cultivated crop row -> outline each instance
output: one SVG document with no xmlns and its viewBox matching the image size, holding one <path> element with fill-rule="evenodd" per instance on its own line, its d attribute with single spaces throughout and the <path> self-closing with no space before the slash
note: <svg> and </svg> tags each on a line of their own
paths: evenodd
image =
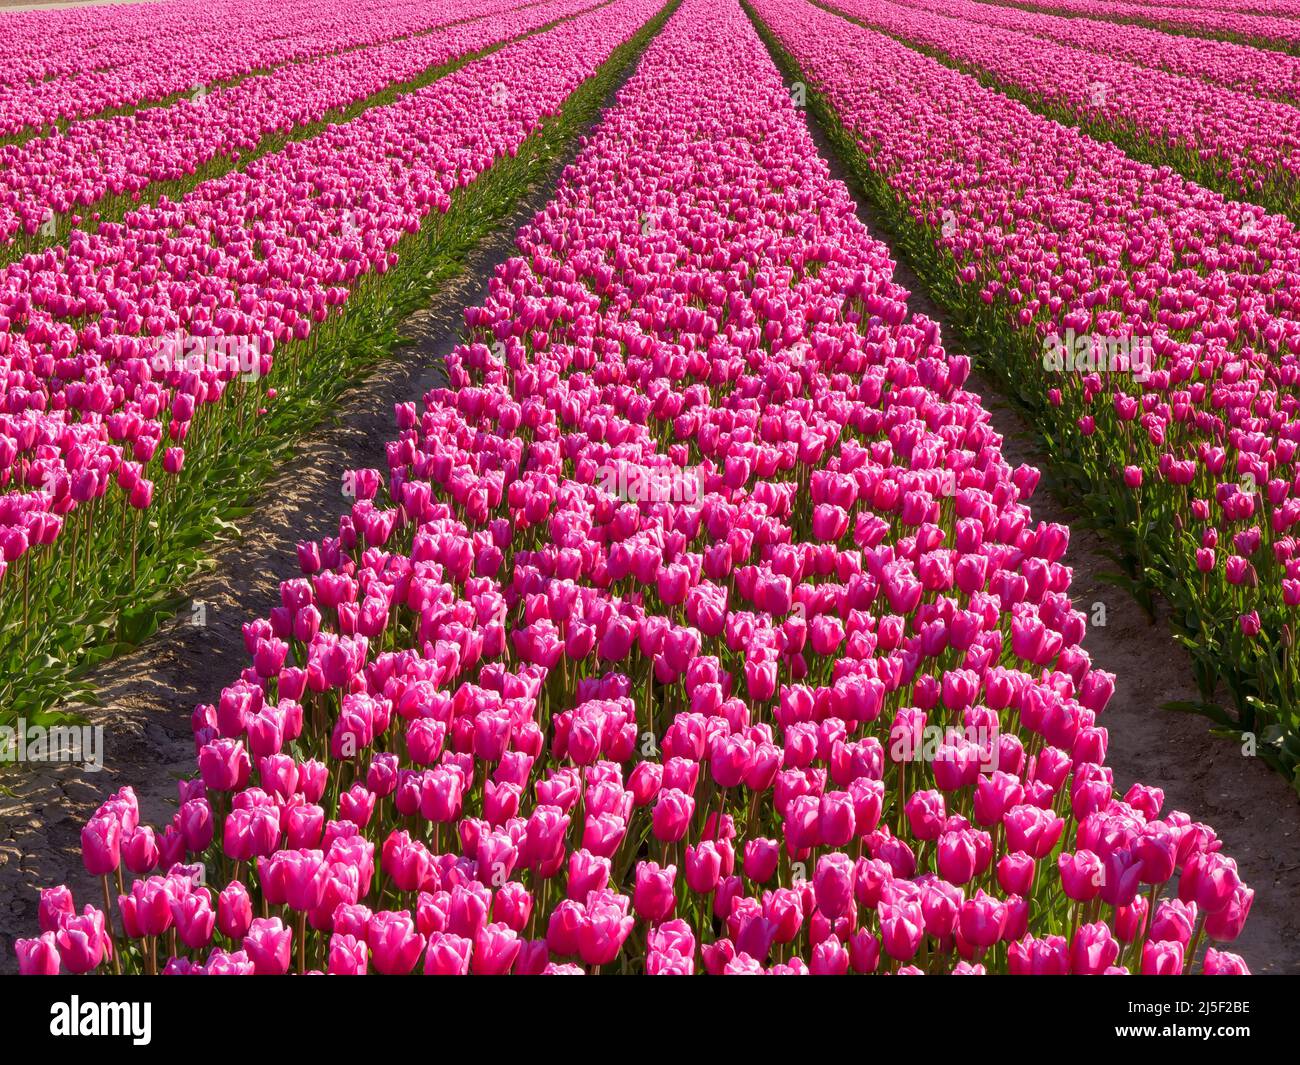
<svg viewBox="0 0 1300 1065">
<path fill-rule="evenodd" d="M 1081 125 L 1096 137 L 1114 140 L 1131 155 L 1159 165 L 1168 164 L 1203 185 L 1300 219 L 1300 108 L 1200 80 L 1114 59 L 1102 60 L 1096 53 L 1047 40 L 1021 31 L 989 26 L 884 0 L 842 0 L 836 7 L 865 23 L 955 63 L 997 88 L 1070 125 Z"/>
<path fill-rule="evenodd" d="M 9 266 L 0 276 L 0 351 L 6 387 L 0 401 L 0 673 L 0 706 L 4 713 L 41 708 L 73 691 L 71 677 L 94 660 L 138 641 L 166 611 L 165 597 L 197 566 L 200 545 L 229 531 L 228 520 L 288 440 L 301 435 L 356 371 L 390 348 L 401 312 L 439 283 L 581 125 L 621 66 L 603 67 L 615 51 L 624 64 L 633 39 L 662 6 L 656 0 L 621 0 L 501 48 L 404 97 L 194 188 L 176 203 L 166 199 Z"/>
<path fill-rule="evenodd" d="M 1086 489 L 1098 519 L 1121 539 L 1138 594 L 1156 588 L 1174 606 L 1179 635 L 1195 659 L 1205 710 L 1295 780 L 1300 754 L 1294 609 L 1300 602 L 1300 568 L 1293 527 L 1300 518 L 1297 405 L 1300 241 L 1290 221 L 1220 196 L 1052 121 L 915 51 L 800 0 L 757 0 L 753 8 L 820 94 L 856 172 L 938 294 L 1035 415 L 1063 475 Z M 1219 682 L 1226 684 L 1231 711 L 1217 706 Z"/>
<path fill-rule="evenodd" d="M 386 470 L 354 470 L 355 500 L 333 537 L 298 548 L 303 576 L 282 583 L 280 607 L 244 628 L 251 665 L 193 720 L 198 776 L 182 783 L 177 816 L 160 833 L 144 825 L 129 790 L 105 802 L 81 835 L 87 874 L 102 880 L 105 909 L 54 888 L 42 897 L 40 934 L 18 945 L 26 971 L 495 973 L 1244 972 L 1242 960 L 1218 948 L 1237 936 L 1253 899 L 1210 829 L 1163 807 L 1160 790 L 1139 785 L 1116 797 L 1100 718 L 1114 685 L 1078 645 L 1086 620 L 1070 603 L 1065 528 L 1034 521 L 1027 504 L 1038 472 L 1008 466 L 979 399 L 962 388 L 969 361 L 944 352 L 935 323 L 909 313 L 886 248 L 866 234 L 845 187 L 832 180 L 759 37 L 732 0 L 685 0 L 491 285 L 448 361 L 449 384 L 400 407 Z"/>
<path fill-rule="evenodd" d="M 298 139 L 320 131 L 323 120 L 376 97 L 398 95 L 399 87 L 415 88 L 442 75 L 449 64 L 598 5 L 598 0 L 549 0 L 512 11 L 475 15 L 501 6 L 497 0 L 462 8 L 460 22 L 454 27 L 300 64 L 290 64 L 266 75 L 250 77 L 229 88 L 126 115 L 74 123 L 60 134 L 0 147 L 0 242 L 10 241 L 15 252 L 34 250 L 64 238 L 69 228 L 97 225 L 106 219 L 115 221 L 158 186 L 177 196 L 181 182 L 194 183 L 290 137 Z"/>
<path fill-rule="evenodd" d="M 1030 34 L 1064 45 L 1185 76 L 1291 102 L 1300 101 L 1300 57 L 1254 48 L 1237 43 L 1171 34 L 1133 24 L 1120 24 L 1085 18 L 1068 18 L 976 0 L 906 0 L 908 6 L 959 18 L 968 23 L 979 23 Z M 1106 66 L 1097 66 L 1090 77 L 1094 84 L 1105 81 Z"/>
<path fill-rule="evenodd" d="M 216 3 L 192 2 L 105 7 L 6 16 L 4 41 L 0 41 L 0 137 L 30 136 L 50 125 L 113 111 L 129 111 L 163 103 L 280 66 L 422 33 L 462 18 L 463 5 L 414 3 L 409 0 L 360 6 L 342 5 L 315 0 L 294 0 L 271 7 L 243 0 L 224 0 Z M 495 11 L 518 5 L 503 0 L 492 6 Z"/>
<path fill-rule="evenodd" d="M 1155 27 L 1172 32 L 1254 44 L 1295 54 L 1300 53 L 1300 25 L 1293 10 L 1284 15 L 1279 12 L 1280 5 L 1270 1 L 1267 12 L 1245 0 L 1234 7 L 1231 0 L 1208 6 L 1188 4 L 1141 3 L 1128 0 L 989 0 L 1010 6 L 1073 16 L 1080 16 Z"/>
</svg>

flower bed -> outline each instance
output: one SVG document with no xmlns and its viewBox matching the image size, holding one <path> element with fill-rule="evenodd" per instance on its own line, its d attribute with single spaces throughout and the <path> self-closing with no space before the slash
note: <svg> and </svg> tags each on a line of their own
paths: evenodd
<svg viewBox="0 0 1300 1065">
<path fill-rule="evenodd" d="M 394 326 L 439 284 L 576 134 L 660 7 L 659 0 L 620 0 L 465 65 L 427 87 L 193 189 L 179 202 L 163 201 L 0 272 L 0 355 L 6 374 L 0 412 L 0 714 L 34 712 L 82 691 L 76 678 L 89 664 L 139 640 L 178 605 L 166 599 L 199 564 L 202 544 L 219 535 L 255 486 L 356 375 L 392 347 Z"/>
<path fill-rule="evenodd" d="M 274 68 L 421 33 L 465 17 L 466 6 L 400 0 L 360 5 L 340 4 L 323 0 L 292 0 L 269 7 L 246 0 L 171 0 L 165 3 L 2 14 L 4 35 L 0 42 L 0 138 L 20 138 L 44 131 L 48 126 L 113 111 L 134 111 Z M 500 0 L 494 4 L 473 3 L 468 13 L 495 11 L 520 5 Z"/>
<path fill-rule="evenodd" d="M 1297 54 L 1300 49 L 1300 29 L 1289 13 L 1264 13 L 1250 9 L 1248 0 L 1240 10 L 1232 10 L 1230 3 L 1216 3 L 1211 10 L 1195 4 L 1177 5 L 1135 3 L 1128 0 L 989 0 L 1011 7 L 1024 7 L 1032 11 L 1040 11 L 1155 27 L 1174 33 L 1190 34 L 1251 44 Z"/>
<path fill-rule="evenodd" d="M 801 2 L 761 0 L 753 7 L 824 97 L 828 119 L 844 123 L 840 141 L 854 169 L 933 289 L 1034 415 L 1063 475 L 1077 484 L 1099 521 L 1120 539 L 1137 594 L 1158 590 L 1173 606 L 1179 639 L 1191 650 L 1206 703 L 1197 706 L 1294 781 L 1300 760 L 1300 715 L 1296 710 L 1297 664 L 1291 652 L 1300 573 L 1292 527 L 1300 516 L 1295 467 L 1296 356 L 1300 351 L 1300 316 L 1294 306 L 1300 246 L 1294 225 L 1128 158 L 1111 145 L 1091 140 L 892 40 Z M 1229 689 L 1233 712 L 1213 704 L 1219 682 Z"/>
<path fill-rule="evenodd" d="M 145 196 L 165 192 L 174 200 L 202 180 L 215 177 L 250 158 L 279 149 L 289 139 L 303 139 L 322 132 L 326 119 L 352 118 L 358 106 L 374 106 L 435 81 L 454 63 L 597 6 L 602 0 L 557 0 L 533 4 L 520 10 L 469 18 L 475 11 L 500 7 L 496 0 L 461 10 L 462 22 L 450 28 L 300 64 L 291 64 L 265 75 L 248 78 L 229 88 L 126 115 L 74 123 L 59 135 L 0 147 L 0 244 L 8 243 L 13 258 L 64 240 L 72 228 L 94 228 L 106 221 L 118 221 Z"/>
<path fill-rule="evenodd" d="M 1169 165 L 1191 179 L 1223 193 L 1300 219 L 1300 107 L 1110 57 L 1102 63 L 1096 53 L 1013 30 L 979 24 L 883 0 L 840 0 L 833 6 L 869 25 L 948 61 L 1066 125 L 1081 125 L 1091 136 L 1113 141 L 1132 156 L 1157 165 Z"/>
<path fill-rule="evenodd" d="M 1016 30 L 1095 53 L 1261 95 L 1292 102 L 1300 101 L 1300 57 L 1250 47 L 1238 43 L 1182 36 L 1132 24 L 1120 24 L 1085 18 L 1068 18 L 974 0 L 907 0 L 908 6 L 1005 29 Z M 1100 67 L 1092 79 L 1105 74 Z M 1214 7 L 1224 6 L 1215 0 Z"/>
<path fill-rule="evenodd" d="M 193 720 L 198 776 L 181 784 L 179 812 L 159 833 L 143 825 L 129 789 L 105 804 L 82 833 L 87 874 L 102 879 L 108 914 L 56 887 L 43 895 L 40 934 L 17 948 L 25 971 L 439 973 L 961 973 L 1244 972 L 1244 963 L 1216 946 L 1236 937 L 1253 898 L 1209 828 L 1163 807 L 1158 788 L 1114 793 L 1099 719 L 1114 685 L 1078 645 L 1085 621 L 1070 605 L 1065 528 L 1034 522 L 1026 503 L 1038 474 L 1008 467 L 979 398 L 963 390 L 968 360 L 944 353 L 935 323 L 909 313 L 887 252 L 859 223 L 846 188 L 832 180 L 760 39 L 732 0 L 687 0 L 655 41 L 545 208 L 522 233 L 448 361 L 449 385 L 399 407 L 386 470 L 355 470 L 337 536 L 298 547 L 302 577 L 283 582 L 280 607 L 243 629 L 251 665 Z"/>
</svg>

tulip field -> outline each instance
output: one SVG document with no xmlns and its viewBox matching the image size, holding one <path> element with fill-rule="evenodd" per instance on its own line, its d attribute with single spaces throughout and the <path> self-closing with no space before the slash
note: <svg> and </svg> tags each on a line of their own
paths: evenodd
<svg viewBox="0 0 1300 1065">
<path fill-rule="evenodd" d="M 1116 556 L 1113 590 L 1151 614 L 1151 665 L 1178 649 L 1196 697 L 1141 711 L 1193 721 L 1207 749 L 1239 749 L 1293 807 L 1300 787 L 1300 142 L 1300 1 L 1287 0 L 375 0 L 152 0 L 0 14 L 0 743 L 101 721 L 103 668 L 147 655 L 201 573 L 273 504 L 265 488 L 373 370 L 407 358 L 402 323 L 455 281 L 498 230 L 514 239 L 459 300 L 434 385 L 391 406 L 379 466 L 346 469 L 324 535 L 303 535 L 268 584 L 279 592 L 239 622 L 243 649 L 183 724 L 187 772 L 89 773 L 66 878 L 27 877 L 22 929 L 0 940 L 0 965 L 23 974 L 1248 975 L 1251 908 L 1294 912 L 1284 881 L 1252 883 L 1208 811 L 1167 803 L 1168 767 L 1133 784 L 1116 775 L 1107 711 L 1127 679 L 1108 668 L 1072 566 L 1071 527 L 1101 536 Z M 1013 459 L 987 388 L 1006 398 L 1042 447 L 1039 464 Z M 8 754 L 0 785 L 43 767 Z M 930 314 L 899 278 L 902 262 L 920 281 Z"/>
</svg>

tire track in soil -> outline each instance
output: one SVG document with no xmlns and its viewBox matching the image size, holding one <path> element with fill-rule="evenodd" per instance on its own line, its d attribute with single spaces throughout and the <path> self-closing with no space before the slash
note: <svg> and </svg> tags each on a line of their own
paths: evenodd
<svg viewBox="0 0 1300 1065">
<path fill-rule="evenodd" d="M 196 627 L 187 608 L 137 649 L 102 665 L 93 676 L 103 707 L 73 707 L 104 732 L 103 770 L 93 773 L 71 764 L 33 763 L 0 777 L 0 835 L 0 974 L 17 972 L 13 940 L 38 935 L 39 888 L 65 883 L 72 888 L 78 911 L 89 901 L 103 908 L 102 883 L 86 874 L 80 855 L 80 828 L 100 803 L 124 784 L 136 788 L 143 822 L 162 830 L 176 810 L 177 781 L 193 772 L 195 763 L 190 718 L 194 705 L 213 702 L 249 663 L 240 626 L 278 606 L 280 581 L 301 575 L 296 558 L 296 542 L 337 534 L 337 520 L 346 508 L 340 481 L 345 470 L 368 467 L 387 468 L 385 445 L 396 433 L 393 404 L 419 398 L 445 381 L 442 357 L 462 338 L 463 308 L 483 301 L 495 267 L 516 254 L 515 233 L 550 200 L 562 170 L 577 156 L 581 136 L 593 128 L 637 66 L 639 55 L 615 81 L 596 114 L 521 199 L 520 203 L 468 256 L 459 274 L 403 324 L 404 346 L 341 397 L 335 416 L 286 453 L 281 472 L 260 491 L 251 514 L 239 522 L 242 537 L 211 549 L 212 568 L 183 590 L 192 600 L 206 605 L 206 625 Z"/>
</svg>

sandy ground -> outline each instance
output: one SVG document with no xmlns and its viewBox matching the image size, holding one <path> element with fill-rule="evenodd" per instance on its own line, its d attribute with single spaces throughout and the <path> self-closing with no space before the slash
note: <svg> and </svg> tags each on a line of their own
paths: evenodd
<svg viewBox="0 0 1300 1065">
<path fill-rule="evenodd" d="M 101 898 L 99 885 L 86 877 L 79 858 L 79 827 L 96 805 L 123 783 L 136 787 L 145 820 L 161 826 L 175 809 L 175 782 L 194 766 L 188 714 L 196 703 L 213 701 L 246 663 L 239 626 L 275 605 L 279 581 L 297 574 L 294 543 L 333 532 L 342 504 L 336 493 L 343 469 L 384 465 L 383 442 L 393 434 L 392 403 L 417 397 L 436 381 L 441 357 L 459 334 L 461 308 L 482 298 L 492 266 L 511 254 L 513 233 L 547 198 L 554 180 L 540 182 L 525 205 L 472 258 L 466 273 L 409 323 L 414 345 L 343 397 L 336 418 L 285 459 L 283 475 L 267 488 L 242 540 L 218 551 L 215 569 L 187 592 L 207 605 L 207 626 L 193 627 L 188 612 L 133 653 L 106 665 L 96 678 L 106 706 L 85 711 L 106 733 L 105 771 L 91 774 L 75 766 L 38 765 L 0 779 L 11 794 L 0 794 L 0 972 L 14 972 L 12 939 L 35 934 L 38 887 L 68 882 L 80 904 Z M 1104 541 L 1084 530 L 1073 536 L 1067 560 L 1075 569 L 1075 600 L 1085 610 L 1098 601 L 1106 603 L 1108 625 L 1092 629 L 1085 643 L 1098 666 L 1118 674 L 1118 690 L 1102 721 L 1110 731 L 1110 757 L 1121 791 L 1136 779 L 1165 789 L 1167 805 L 1213 825 L 1257 894 L 1253 911 L 1236 949 L 1258 973 L 1300 973 L 1300 802 L 1283 781 L 1257 761 L 1241 757 L 1237 746 L 1209 735 L 1206 721 L 1159 710 L 1161 702 L 1195 697 L 1188 658 L 1160 621 L 1149 625 L 1138 605 L 1099 577 L 1111 567 Z M 1008 460 L 1045 466 L 1040 442 L 983 378 L 976 376 L 968 386 L 982 395 L 1004 437 Z M 1072 515 L 1062 501 L 1041 492 L 1032 503 L 1039 518 L 1070 523 Z M 944 321 L 933 305 L 920 294 L 912 298 L 913 309 Z M 919 294 L 917 280 L 900 266 L 898 280 Z M 951 329 L 944 329 L 950 348 L 956 348 Z"/>
</svg>

